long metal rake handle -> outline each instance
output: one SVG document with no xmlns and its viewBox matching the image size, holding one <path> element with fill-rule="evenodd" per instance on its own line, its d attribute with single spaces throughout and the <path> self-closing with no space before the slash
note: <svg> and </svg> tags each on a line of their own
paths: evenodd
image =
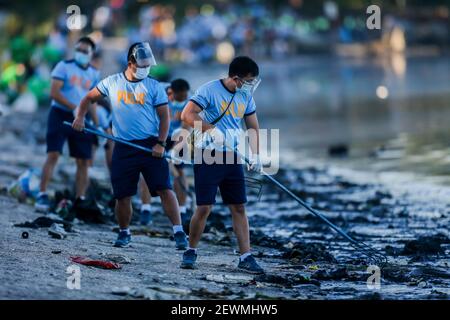
<svg viewBox="0 0 450 320">
<path fill-rule="evenodd" d="M 103 132 L 85 127 L 82 132 L 93 134 L 110 140 L 130 146 L 147 152 L 152 153 L 152 149 L 133 143 L 113 136 Z M 191 164 L 191 162 L 184 160 L 180 158 L 176 158 L 176 159 L 167 153 L 164 153 L 163 157 L 169 159 L 184 163 L 185 164 Z M 72 127 L 72 123 L 68 122 L 69 121 L 64 121 L 64 125 L 66 125 Z"/>
<path fill-rule="evenodd" d="M 311 213 L 320 219 L 328 225 L 332 229 L 338 233 L 350 242 L 353 246 L 355 248 L 360 251 L 370 259 L 377 263 L 383 266 L 387 263 L 387 258 L 382 254 L 373 248 L 361 241 L 357 241 L 340 228 L 333 223 L 327 218 L 322 214 L 318 212 L 311 207 L 280 182 L 262 170 L 260 173 L 267 179 L 275 185 L 282 190 L 306 209 Z M 236 152 L 244 161 L 245 163 L 250 164 L 250 160 L 234 148 L 230 147 L 229 145 L 225 144 L 226 147 L 232 151 Z"/>
</svg>

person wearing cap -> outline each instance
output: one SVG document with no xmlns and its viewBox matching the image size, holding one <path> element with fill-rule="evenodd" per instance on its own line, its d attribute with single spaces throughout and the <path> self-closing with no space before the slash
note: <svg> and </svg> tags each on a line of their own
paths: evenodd
<svg viewBox="0 0 450 320">
<path fill-rule="evenodd" d="M 242 163 L 235 152 L 242 133 L 241 125 L 244 121 L 247 129 L 251 129 L 253 134 L 249 134 L 250 146 L 253 153 L 249 169 L 257 172 L 263 170 L 259 155 L 259 127 L 255 102 L 252 96 L 254 91 L 260 82 L 258 65 L 251 58 L 244 56 L 234 58 L 229 67 L 228 77 L 209 82 L 199 87 L 184 109 L 181 115 L 181 120 L 198 132 L 195 144 L 200 152 L 194 152 L 201 155 L 200 159 L 194 154 L 194 173 L 197 208 L 191 219 L 189 231 L 189 246 L 183 255 L 181 268 L 191 269 L 195 267 L 198 245 L 219 189 L 224 204 L 229 206 L 240 252 L 238 268 L 244 271 L 254 273 L 261 273 L 265 272 L 252 255 L 250 247 L 249 226 L 245 208 L 246 198 L 246 190 Z"/>
<path fill-rule="evenodd" d="M 70 156 L 76 159 L 76 196 L 75 207 L 82 206 L 85 201 L 85 194 L 89 183 L 88 176 L 89 159 L 91 159 L 93 141 L 92 136 L 79 133 L 64 125 L 64 121 L 72 122 L 74 118 L 74 113 L 83 96 L 97 85 L 100 76 L 98 70 L 90 64 L 96 45 L 89 37 L 82 37 L 76 42 L 74 59 L 59 62 L 51 72 L 51 107 L 48 115 L 46 141 L 47 147 L 47 157 L 42 170 L 40 185 L 40 190 L 35 203 L 36 210 L 45 212 L 49 210 L 50 204 L 47 188 L 66 140 L 68 143 Z"/>
<path fill-rule="evenodd" d="M 131 242 L 131 235 L 129 227 L 132 216 L 131 198 L 136 194 L 140 174 L 142 174 L 151 193 L 160 196 L 163 208 L 173 225 L 174 238 L 176 242 L 176 248 L 182 250 L 186 248 L 187 244 L 186 235 L 182 228 L 179 208 L 170 180 L 168 163 L 164 157 L 167 136 L 168 136 L 170 119 L 167 95 L 162 85 L 156 80 L 148 76 L 150 68 L 156 64 L 152 51 L 148 42 L 140 42 L 132 45 L 129 49 L 127 57 L 127 67 L 125 71 L 109 76 L 103 80 L 82 99 L 76 116 L 72 125 L 73 129 L 83 131 L 85 124 L 85 117 L 90 104 L 104 97 L 108 97 L 111 103 L 112 121 L 112 132 L 115 137 L 152 149 L 152 154 L 120 143 L 115 143 L 112 157 L 111 178 L 114 196 L 116 200 L 116 206 L 115 210 L 120 230 L 114 246 L 119 247 L 126 247 Z"/>
</svg>

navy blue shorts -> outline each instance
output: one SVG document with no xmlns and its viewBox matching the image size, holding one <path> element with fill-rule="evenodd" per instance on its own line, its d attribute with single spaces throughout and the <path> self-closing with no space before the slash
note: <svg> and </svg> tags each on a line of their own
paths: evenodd
<svg viewBox="0 0 450 320">
<path fill-rule="evenodd" d="M 51 107 L 48 115 L 47 132 L 46 138 L 47 146 L 47 152 L 57 152 L 62 153 L 65 141 L 68 140 L 69 152 L 70 156 L 79 159 L 91 159 L 92 155 L 93 135 L 80 132 L 74 130 L 70 127 L 63 124 L 64 121 L 73 122 L 74 118 L 72 112 L 66 111 L 55 107 Z"/>
<path fill-rule="evenodd" d="M 167 145 L 166 147 L 166 151 L 167 151 L 171 150 L 174 146 L 175 144 L 175 140 L 174 142 L 170 136 L 169 136 L 166 141 Z M 175 155 L 183 159 L 183 153 L 184 155 L 183 149 L 182 149 Z M 182 169 L 184 168 L 184 164 L 182 163 L 180 164 L 175 164 L 174 166 L 178 169 Z"/>
<path fill-rule="evenodd" d="M 168 163 L 165 158 L 158 158 L 154 157 L 148 152 L 117 142 L 114 146 L 112 161 L 111 178 L 114 196 L 118 200 L 126 197 L 130 197 L 136 194 L 140 174 L 142 173 L 150 192 L 155 196 L 157 191 L 169 189 L 172 189 L 170 179 Z M 134 140 L 130 142 L 149 148 L 153 147 L 157 141 L 157 137 L 153 137 L 143 140 Z"/>
<path fill-rule="evenodd" d="M 211 205 L 215 203 L 217 191 L 219 189 L 224 204 L 243 204 L 247 202 L 243 165 L 235 162 L 234 164 L 207 164 L 203 163 L 199 164 L 194 164 L 194 171 L 195 185 L 196 201 L 197 205 Z"/>
</svg>

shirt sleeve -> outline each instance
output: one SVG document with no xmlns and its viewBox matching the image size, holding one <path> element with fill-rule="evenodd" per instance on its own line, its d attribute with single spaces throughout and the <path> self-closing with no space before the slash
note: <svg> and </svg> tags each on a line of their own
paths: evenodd
<svg viewBox="0 0 450 320">
<path fill-rule="evenodd" d="M 165 90 L 162 84 L 158 82 L 156 86 L 155 95 L 154 93 L 153 101 L 153 105 L 155 108 L 168 104 L 168 98 Z"/>
<path fill-rule="evenodd" d="M 100 80 L 100 73 L 97 71 L 96 71 L 93 78 L 93 82 L 91 88 L 89 89 L 93 89 L 94 88 L 99 84 Z"/>
<path fill-rule="evenodd" d="M 51 72 L 51 77 L 54 79 L 65 81 L 66 81 L 67 77 L 67 72 L 64 61 L 60 61 Z"/>
<path fill-rule="evenodd" d="M 209 91 L 206 86 L 201 86 L 201 87 L 197 89 L 195 93 L 191 98 L 190 100 L 196 104 L 202 109 L 207 109 L 210 105 L 210 98 Z"/>
<path fill-rule="evenodd" d="M 254 100 L 252 96 L 247 106 L 244 116 L 248 116 L 254 114 L 256 111 L 256 105 Z"/>
<path fill-rule="evenodd" d="M 107 77 L 96 84 L 96 87 L 100 93 L 104 96 L 109 96 L 109 78 L 111 77 Z"/>
</svg>

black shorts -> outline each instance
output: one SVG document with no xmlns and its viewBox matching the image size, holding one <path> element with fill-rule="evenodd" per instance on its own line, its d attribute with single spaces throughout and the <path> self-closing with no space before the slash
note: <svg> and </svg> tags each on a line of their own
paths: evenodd
<svg viewBox="0 0 450 320">
<path fill-rule="evenodd" d="M 70 111 L 65 111 L 56 107 L 51 107 L 48 116 L 46 141 L 47 145 L 47 152 L 57 152 L 62 153 L 65 141 L 68 140 L 69 152 L 70 156 L 79 159 L 91 159 L 92 155 L 92 148 L 94 137 L 93 135 L 80 132 L 74 130 L 69 126 L 63 124 L 64 121 L 72 123 L 74 119 L 73 113 Z"/>
<path fill-rule="evenodd" d="M 120 199 L 132 196 L 136 194 L 140 174 L 142 174 L 152 195 L 156 195 L 156 191 L 172 189 L 170 179 L 168 163 L 166 159 L 153 157 L 150 153 L 118 142 L 114 144 L 112 159 L 111 179 L 115 198 Z M 151 149 L 157 142 L 156 136 L 145 140 L 134 140 L 130 142 L 146 147 Z"/>
<path fill-rule="evenodd" d="M 166 149 L 167 151 L 171 150 L 174 146 L 175 145 L 175 141 L 172 141 L 171 137 L 169 136 L 166 141 L 167 143 Z M 184 167 L 184 163 L 180 163 L 182 164 L 175 164 L 174 166 L 178 169 L 183 169 Z M 183 158 L 183 155 L 184 153 L 182 148 L 177 155 L 179 158 Z"/>
</svg>

